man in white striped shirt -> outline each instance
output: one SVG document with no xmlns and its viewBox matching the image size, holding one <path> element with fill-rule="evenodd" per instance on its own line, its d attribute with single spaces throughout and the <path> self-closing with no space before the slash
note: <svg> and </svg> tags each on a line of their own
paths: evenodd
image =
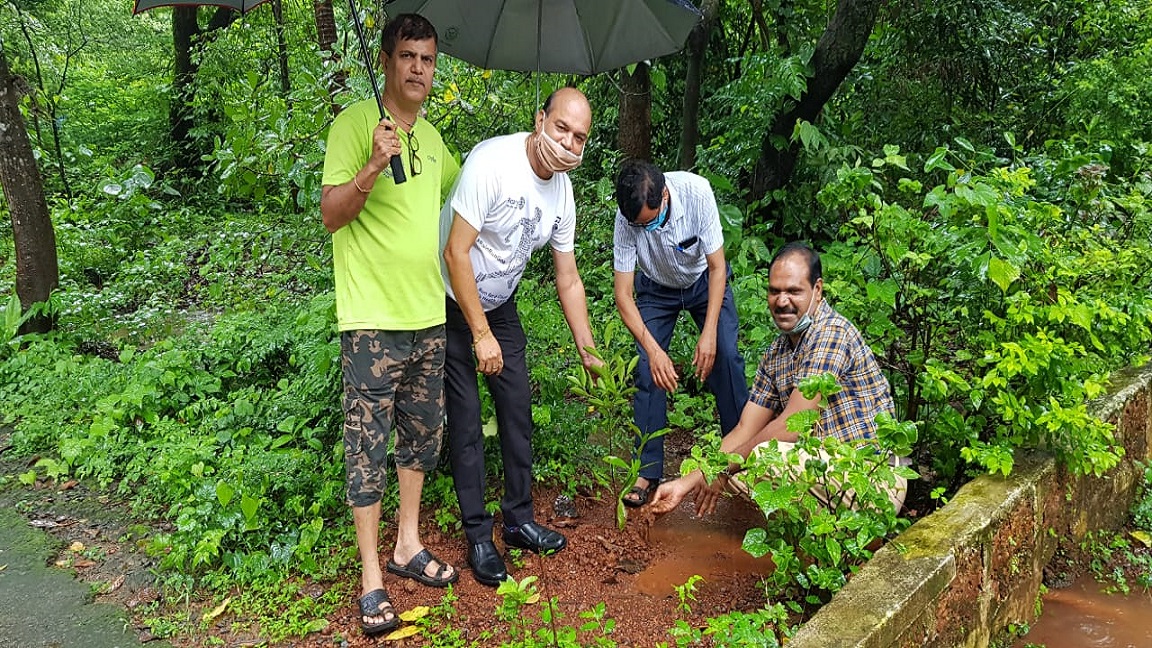
<svg viewBox="0 0 1152 648">
<path fill-rule="evenodd" d="M 640 359 L 637 369 L 634 420 L 641 436 L 636 439 L 641 465 L 638 481 L 624 499 L 624 504 L 635 507 L 644 505 L 663 475 L 663 437 L 657 437 L 640 446 L 642 437 L 667 427 L 667 393 L 676 390 L 681 378 L 667 353 L 680 312 L 687 311 L 700 331 L 692 361 L 693 373 L 708 386 L 716 400 L 723 435 L 734 427 L 748 398 L 743 359 L 737 348 L 738 318 L 731 289 L 727 284 L 728 270 L 718 209 L 710 184 L 702 177 L 686 172 L 664 172 L 647 161 L 629 160 L 622 167 L 616 182 L 617 211 L 614 232 L 614 294 L 621 318 L 636 340 Z"/>
</svg>

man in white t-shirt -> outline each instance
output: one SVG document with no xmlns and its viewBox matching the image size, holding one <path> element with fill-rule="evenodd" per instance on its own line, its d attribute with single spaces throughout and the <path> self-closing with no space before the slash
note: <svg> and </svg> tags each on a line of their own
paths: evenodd
<svg viewBox="0 0 1152 648">
<path fill-rule="evenodd" d="M 525 355 L 526 338 L 517 313 L 516 289 L 532 252 L 548 244 L 552 249 L 559 300 L 585 368 L 599 363 L 586 349 L 594 344 L 589 324 L 584 287 L 574 257 L 575 209 L 571 182 L 566 173 L 579 165 L 591 124 L 591 108 L 585 96 L 573 87 L 555 91 L 535 116 L 535 131 L 492 138 L 477 145 L 468 156 L 452 195 L 441 214 L 447 294 L 447 349 L 445 379 L 448 442 L 453 475 L 474 578 L 492 587 L 507 579 L 506 566 L 493 541 L 493 516 L 485 508 L 486 476 L 477 371 L 484 375 L 495 405 L 505 477 L 501 504 L 504 544 L 543 553 L 554 553 L 566 547 L 566 537 L 535 522 L 532 498 L 531 393 Z"/>
</svg>

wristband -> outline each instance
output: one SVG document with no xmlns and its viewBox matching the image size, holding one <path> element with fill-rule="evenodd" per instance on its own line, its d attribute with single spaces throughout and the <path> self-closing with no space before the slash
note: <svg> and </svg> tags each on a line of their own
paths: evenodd
<svg viewBox="0 0 1152 648">
<path fill-rule="evenodd" d="M 363 194 L 369 194 L 372 189 L 366 190 L 360 187 L 357 180 L 355 174 L 352 179 L 353 183 L 357 190 Z"/>
</svg>

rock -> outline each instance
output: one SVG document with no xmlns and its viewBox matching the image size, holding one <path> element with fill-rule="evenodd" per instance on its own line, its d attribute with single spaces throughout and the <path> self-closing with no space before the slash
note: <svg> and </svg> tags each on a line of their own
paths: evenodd
<svg viewBox="0 0 1152 648">
<path fill-rule="evenodd" d="M 579 516 L 574 500 L 569 496 L 565 494 L 561 494 L 556 497 L 553 504 L 555 517 L 560 519 L 565 518 L 578 518 Z"/>
</svg>

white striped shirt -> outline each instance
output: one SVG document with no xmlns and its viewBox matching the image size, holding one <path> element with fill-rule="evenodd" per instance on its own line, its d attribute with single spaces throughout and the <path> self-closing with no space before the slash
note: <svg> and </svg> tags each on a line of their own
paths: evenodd
<svg viewBox="0 0 1152 648">
<path fill-rule="evenodd" d="M 686 288 L 692 285 L 707 268 L 706 255 L 723 247 L 723 236 L 718 209 L 711 186 L 707 180 L 690 172 L 677 171 L 664 173 L 669 195 L 669 212 L 667 221 L 655 231 L 649 232 L 643 228 L 630 225 L 618 209 L 616 214 L 614 234 L 613 267 L 617 272 L 634 272 L 637 265 L 643 273 L 658 284 L 671 288 Z"/>
</svg>

